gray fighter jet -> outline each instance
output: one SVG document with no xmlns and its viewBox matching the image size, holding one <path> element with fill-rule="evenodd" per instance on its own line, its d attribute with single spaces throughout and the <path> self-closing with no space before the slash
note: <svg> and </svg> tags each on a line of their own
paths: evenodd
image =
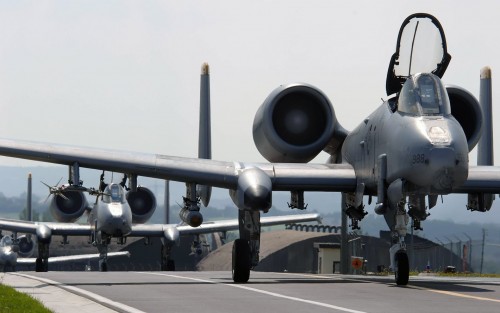
<svg viewBox="0 0 500 313">
<path fill-rule="evenodd" d="M 343 193 L 343 210 L 349 215 L 354 229 L 365 215 L 363 199 L 377 197 L 376 213 L 384 215 L 395 240 L 390 253 L 397 284 L 404 285 L 408 283 L 409 267 L 404 240 L 409 219 L 413 219 L 416 228 L 428 216 L 427 209 L 435 206 L 438 196 L 456 192 L 469 194 L 468 209 L 482 212 L 489 209 L 495 193 L 500 193 L 500 168 L 492 166 L 492 143 L 488 140 L 479 146 L 479 166 L 469 165 L 469 154 L 483 134 L 491 134 L 491 126 L 487 126 L 480 105 L 473 95 L 461 87 L 443 85 L 441 79 L 450 61 L 443 29 L 438 20 L 429 14 L 413 14 L 406 19 L 400 29 L 395 52 L 391 59 L 386 81 L 388 98 L 350 133 L 338 123 L 332 106 L 325 94 L 316 87 L 306 84 L 290 84 L 280 86 L 269 95 L 256 113 L 253 129 L 254 141 L 259 151 L 270 163 L 251 163 L 218 161 L 202 158 L 188 158 L 162 155 L 111 151 L 4 139 L 0 141 L 0 155 L 68 165 L 74 178 L 70 182 L 75 188 L 79 188 L 78 171 L 82 167 L 126 173 L 131 180 L 130 193 L 137 193 L 136 176 L 146 176 L 185 182 L 186 190 L 181 217 L 188 225 L 197 226 L 201 220 L 200 199 L 207 206 L 211 193 L 202 193 L 197 186 L 211 186 L 228 189 L 231 198 L 239 209 L 239 226 L 240 238 L 233 244 L 233 281 L 245 282 L 249 279 L 250 271 L 259 262 L 260 228 L 260 212 L 266 212 L 272 207 L 272 191 L 291 191 L 290 208 L 305 209 L 304 191 L 334 191 Z M 331 156 L 326 164 L 308 164 L 322 149 Z M 487 70 L 481 81 L 489 82 Z"/>
<path fill-rule="evenodd" d="M 7 235 L 0 238 L 0 272 L 15 271 L 17 264 L 36 264 L 36 258 L 24 257 L 19 248 L 19 246 L 11 236 Z M 91 260 L 100 258 L 100 254 L 80 254 L 76 255 L 49 257 L 48 262 L 52 264 L 59 263 L 72 262 L 78 260 Z M 120 256 L 130 256 L 129 251 L 120 251 L 118 252 L 112 252 L 108 254 L 108 258 Z"/>
<path fill-rule="evenodd" d="M 67 236 L 88 236 L 90 242 L 99 250 L 99 271 L 107 271 L 107 260 L 109 255 L 115 255 L 115 253 L 108 253 L 108 245 L 114 237 L 121 243 L 125 243 L 127 237 L 143 237 L 147 239 L 159 236 L 162 240 L 162 249 L 161 266 L 162 270 L 175 270 L 175 265 L 171 257 L 171 250 L 178 241 L 181 236 L 230 231 L 238 229 L 238 220 L 228 220 L 207 222 L 195 227 L 187 225 L 165 224 L 146 224 L 138 223 L 143 216 L 138 216 L 137 212 L 131 209 L 130 201 L 126 197 L 127 191 L 119 184 L 113 183 L 107 186 L 104 192 L 89 213 L 87 225 L 59 222 L 35 222 L 5 219 L 0 219 L 0 229 L 16 233 L 35 234 L 38 250 L 38 256 L 35 261 L 35 271 L 47 271 L 49 262 L 57 261 L 60 259 L 49 258 L 49 248 L 52 236 L 57 235 L 64 237 L 63 243 L 67 243 Z M 319 214 L 300 214 L 294 215 L 268 217 L 261 220 L 261 226 L 269 226 L 316 221 L 321 221 Z M 66 206 L 53 207 L 58 211 L 59 220 L 67 219 L 70 215 L 66 209 L 70 208 L 69 203 L 78 198 L 80 191 L 70 191 L 66 190 L 59 195 L 55 196 L 53 203 L 66 203 Z M 8 236 L 3 236 L 6 243 L 0 251 L 0 265 L 5 258 L 5 265 L 15 266 L 15 259 L 20 249 L 18 245 Z M 87 259 L 89 255 L 84 255 L 79 259 Z"/>
</svg>

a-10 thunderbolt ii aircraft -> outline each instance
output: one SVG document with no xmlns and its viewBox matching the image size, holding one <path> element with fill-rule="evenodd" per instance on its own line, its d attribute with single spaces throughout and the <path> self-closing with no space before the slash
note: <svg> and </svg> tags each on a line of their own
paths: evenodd
<svg viewBox="0 0 500 313">
<path fill-rule="evenodd" d="M 0 272 L 15 271 L 17 264 L 36 264 L 36 258 L 28 257 L 25 252 L 24 253 L 19 245 L 11 236 L 7 235 L 0 238 Z M 68 263 L 77 260 L 91 260 L 100 258 L 100 254 L 80 254 L 74 255 L 52 257 L 48 258 L 48 262 L 52 264 L 57 263 Z M 129 251 L 121 251 L 119 252 L 112 252 L 108 254 L 108 258 L 119 256 L 130 256 Z M 31 249 L 30 257 L 34 249 Z"/>
<path fill-rule="evenodd" d="M 181 217 L 187 224 L 196 226 L 201 218 L 199 199 L 208 204 L 209 194 L 196 186 L 213 186 L 228 189 L 232 199 L 239 209 L 239 224 L 240 238 L 233 244 L 233 281 L 247 282 L 251 268 L 258 263 L 260 238 L 260 211 L 266 212 L 272 207 L 272 191 L 291 191 L 290 207 L 304 209 L 304 191 L 334 191 L 343 193 L 343 209 L 351 219 L 352 226 L 356 227 L 365 214 L 363 200 L 366 195 L 369 204 L 376 195 L 376 213 L 384 215 L 394 239 L 390 254 L 397 284 L 406 285 L 409 277 L 409 264 L 404 241 L 408 222 L 411 217 L 416 228 L 428 216 L 427 210 L 436 204 L 438 196 L 456 192 L 469 194 L 468 209 L 482 211 L 490 209 L 494 193 L 500 192 L 500 168 L 492 166 L 492 142 L 487 142 L 479 147 L 478 166 L 469 165 L 469 153 L 476 145 L 483 131 L 483 123 L 487 134 L 492 128 L 484 123 L 481 106 L 473 95 L 461 87 L 445 86 L 441 79 L 450 61 L 443 29 L 437 19 L 424 13 L 409 16 L 401 25 L 395 53 L 391 58 L 386 83 L 389 98 L 349 133 L 337 121 L 332 105 L 324 93 L 315 87 L 307 84 L 290 84 L 280 86 L 270 94 L 258 110 L 254 119 L 253 134 L 255 144 L 260 152 L 270 163 L 251 163 L 218 161 L 200 158 L 191 158 L 112 151 L 0 139 L 0 155 L 68 165 L 76 178 L 80 167 L 91 168 L 126 173 L 133 183 L 138 175 L 186 182 L 186 192 Z M 308 164 L 322 150 L 331 155 L 326 164 Z M 132 184 L 131 191 L 138 188 Z"/>
</svg>

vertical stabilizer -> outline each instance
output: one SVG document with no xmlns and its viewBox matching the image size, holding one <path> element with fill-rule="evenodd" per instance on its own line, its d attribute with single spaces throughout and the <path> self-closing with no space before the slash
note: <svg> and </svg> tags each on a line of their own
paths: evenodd
<svg viewBox="0 0 500 313">
<path fill-rule="evenodd" d="M 30 172 L 28 175 L 27 195 L 27 205 L 26 203 L 27 211 L 27 219 L 28 221 L 32 221 L 32 175 Z"/>
<path fill-rule="evenodd" d="M 166 224 L 170 224 L 170 201 L 169 180 L 166 180 L 165 183 L 164 203 L 165 209 L 165 218 L 164 223 Z"/>
<path fill-rule="evenodd" d="M 480 74 L 480 98 L 479 100 L 483 114 L 483 131 L 477 147 L 477 165 L 490 166 L 494 165 L 493 138 L 492 107 L 492 86 L 491 69 L 488 67 L 482 67 Z M 474 194 L 468 196 L 469 205 L 473 210 L 488 211 L 491 207 L 495 196 L 492 194 Z"/>
<path fill-rule="evenodd" d="M 478 165 L 494 165 L 493 154 L 493 146 L 492 101 L 492 90 L 491 71 L 489 67 L 485 67 L 481 69 L 480 80 L 480 103 L 483 114 L 483 132 L 478 144 L 478 159 L 477 161 Z"/>
<path fill-rule="evenodd" d="M 200 85 L 200 105 L 199 128 L 198 157 L 199 158 L 208 159 L 212 159 L 211 150 L 211 127 L 210 104 L 210 89 L 209 66 L 206 62 L 202 66 Z M 208 205 L 211 195 L 211 186 L 198 185 L 197 192 L 205 208 Z"/>
</svg>

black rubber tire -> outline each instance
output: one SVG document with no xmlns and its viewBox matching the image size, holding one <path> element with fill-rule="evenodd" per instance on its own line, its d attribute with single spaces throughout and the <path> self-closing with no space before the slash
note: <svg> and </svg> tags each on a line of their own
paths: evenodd
<svg viewBox="0 0 500 313">
<path fill-rule="evenodd" d="M 166 271 L 175 271 L 175 264 L 174 260 L 168 260 L 166 266 Z"/>
<path fill-rule="evenodd" d="M 102 272 L 107 272 L 108 270 L 107 263 L 105 262 L 99 261 L 99 271 Z"/>
<path fill-rule="evenodd" d="M 409 280 L 409 262 L 407 253 L 403 251 L 401 251 L 395 254 L 395 263 L 396 267 L 395 272 L 395 280 L 397 285 L 407 285 Z"/>
<path fill-rule="evenodd" d="M 232 257 L 232 275 L 234 283 L 244 283 L 248 282 L 250 276 L 251 262 L 251 255 L 250 248 L 248 240 L 236 239 L 233 244 Z"/>
<path fill-rule="evenodd" d="M 43 262 L 41 258 L 36 258 L 35 267 L 35 271 L 38 272 L 43 272 L 44 270 L 43 266 Z"/>
</svg>

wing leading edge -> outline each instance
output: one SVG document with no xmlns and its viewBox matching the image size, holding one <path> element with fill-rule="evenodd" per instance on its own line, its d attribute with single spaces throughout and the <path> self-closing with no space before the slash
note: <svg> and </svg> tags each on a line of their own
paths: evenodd
<svg viewBox="0 0 500 313">
<path fill-rule="evenodd" d="M 225 220 L 221 221 L 207 222 L 195 228 L 187 225 L 161 224 L 141 224 L 133 225 L 130 237 L 160 237 L 164 236 L 165 232 L 171 229 L 177 229 L 180 235 L 198 234 L 236 230 L 238 229 L 238 220 L 233 219 L 231 220 Z M 0 229 L 20 233 L 36 234 L 39 226 L 44 225 L 50 229 L 52 235 L 75 236 L 89 236 L 93 229 L 88 225 L 82 225 L 70 223 L 36 222 L 32 222 L 6 219 L 0 219 Z M 299 223 L 306 222 L 321 221 L 320 214 L 303 214 L 268 217 L 261 218 L 261 226 L 272 226 L 290 223 Z"/>
<path fill-rule="evenodd" d="M 119 172 L 141 176 L 184 182 L 189 182 L 227 189 L 236 189 L 240 173 L 249 168 L 256 167 L 264 171 L 271 179 L 273 190 L 332 191 L 354 191 L 356 186 L 356 178 L 353 167 L 346 164 L 313 164 L 291 163 L 245 163 L 218 161 L 206 159 L 191 158 L 100 149 L 4 139 L 0 139 L 0 155 L 37 161 L 66 165 L 70 166 L 76 163 L 81 167 L 100 170 Z"/>
</svg>

